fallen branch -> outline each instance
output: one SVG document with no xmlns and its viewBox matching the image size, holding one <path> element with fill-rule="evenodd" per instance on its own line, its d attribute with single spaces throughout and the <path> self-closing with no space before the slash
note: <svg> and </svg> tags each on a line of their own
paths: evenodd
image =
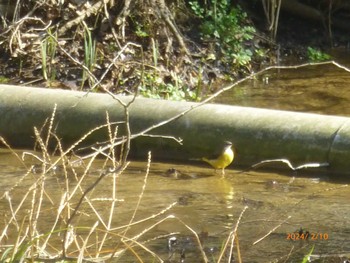
<svg viewBox="0 0 350 263">
<path fill-rule="evenodd" d="M 93 14 L 97 14 L 104 6 L 105 3 L 106 5 L 109 1 L 110 0 L 105 0 L 103 1 L 98 1 L 92 6 L 88 8 L 79 14 L 79 16 L 63 25 L 58 31 L 58 35 L 62 35 L 63 34 L 69 30 L 74 26 L 80 24 L 83 20 L 84 22 L 85 18 L 90 16 Z"/>
<path fill-rule="evenodd" d="M 245 172 L 246 172 L 252 169 L 262 166 L 266 164 L 275 163 L 282 163 L 287 165 L 290 169 L 294 171 L 307 168 L 313 168 L 328 167 L 329 165 L 329 163 L 308 163 L 297 166 L 296 167 L 292 165 L 290 161 L 286 159 L 272 159 L 270 160 L 264 160 L 251 166 L 251 167 L 246 170 L 242 171 Z"/>
</svg>

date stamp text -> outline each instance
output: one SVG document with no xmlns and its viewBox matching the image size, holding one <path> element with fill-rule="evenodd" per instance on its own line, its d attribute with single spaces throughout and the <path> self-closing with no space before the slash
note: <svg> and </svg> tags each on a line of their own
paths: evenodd
<svg viewBox="0 0 350 263">
<path fill-rule="evenodd" d="M 309 240 L 313 241 L 320 240 L 328 240 L 329 238 L 329 234 L 327 233 L 319 233 L 305 232 L 301 233 L 295 232 L 297 233 L 287 233 L 286 239 L 295 241 L 298 240 Z"/>
</svg>

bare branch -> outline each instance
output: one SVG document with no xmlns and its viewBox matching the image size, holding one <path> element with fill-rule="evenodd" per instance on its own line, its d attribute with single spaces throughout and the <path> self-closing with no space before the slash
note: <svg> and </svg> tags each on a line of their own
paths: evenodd
<svg viewBox="0 0 350 263">
<path fill-rule="evenodd" d="M 265 165 L 265 164 L 276 163 L 282 163 L 287 165 L 290 169 L 294 171 L 307 168 L 316 168 L 325 167 L 329 166 L 329 163 L 308 163 L 297 166 L 296 167 L 291 164 L 289 160 L 285 159 L 273 159 L 269 160 L 264 160 L 251 166 L 251 167 L 246 170 L 243 171 L 245 172 L 250 170 Z"/>
</svg>

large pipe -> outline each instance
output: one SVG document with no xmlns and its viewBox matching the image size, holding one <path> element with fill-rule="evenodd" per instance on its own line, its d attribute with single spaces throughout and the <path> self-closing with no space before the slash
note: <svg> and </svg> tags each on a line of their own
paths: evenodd
<svg viewBox="0 0 350 263">
<path fill-rule="evenodd" d="M 306 163 L 329 163 L 328 171 L 338 173 L 350 173 L 350 119 L 345 117 L 330 116 L 253 108 L 211 104 L 206 104 L 198 107 L 198 103 L 167 101 L 142 98 L 137 97 L 129 108 L 131 131 L 134 134 L 192 108 L 188 113 L 169 123 L 153 130 L 148 134 L 179 137 L 183 138 L 183 145 L 178 144 L 175 140 L 150 136 L 138 137 L 132 144 L 132 156 L 146 159 L 146 153 L 151 150 L 153 159 L 164 160 L 185 161 L 207 155 L 219 144 L 225 140 L 230 140 L 234 143 L 236 150 L 235 165 L 251 165 L 257 162 L 268 159 L 285 158 L 295 165 Z M 31 147 L 35 141 L 33 127 L 41 127 L 47 118 L 51 116 L 55 104 L 57 104 L 57 110 L 55 120 L 55 131 L 65 145 L 72 143 L 77 140 L 88 131 L 106 122 L 106 112 L 108 110 L 111 122 L 123 121 L 125 116 L 123 107 L 117 101 L 107 94 L 88 93 L 51 89 L 20 87 L 9 85 L 0 85 L 0 134 L 14 147 Z M 107 133 L 106 129 L 89 136 L 88 143 L 107 141 Z M 127 102 L 131 100 L 131 96 L 119 96 L 122 101 Z M 125 128 L 120 124 L 120 132 Z"/>
</svg>

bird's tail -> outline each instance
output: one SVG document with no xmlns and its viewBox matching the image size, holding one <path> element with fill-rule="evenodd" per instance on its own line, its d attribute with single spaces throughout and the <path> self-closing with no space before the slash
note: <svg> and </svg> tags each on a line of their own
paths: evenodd
<svg viewBox="0 0 350 263">
<path fill-rule="evenodd" d="M 202 161 L 202 158 L 190 158 L 187 160 L 192 161 Z"/>
<path fill-rule="evenodd" d="M 210 164 L 210 160 L 205 157 L 202 157 L 201 160 L 206 162 Z"/>
</svg>

